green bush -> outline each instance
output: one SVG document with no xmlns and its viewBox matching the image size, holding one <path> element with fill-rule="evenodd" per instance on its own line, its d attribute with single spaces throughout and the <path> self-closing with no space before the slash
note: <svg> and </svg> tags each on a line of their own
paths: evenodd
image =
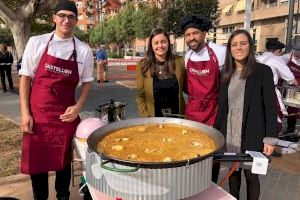
<svg viewBox="0 0 300 200">
<path fill-rule="evenodd" d="M 124 58 L 124 53 L 125 55 L 123 48 L 120 52 L 120 55 L 117 54 L 117 51 L 108 51 L 107 54 L 108 58 Z"/>
</svg>

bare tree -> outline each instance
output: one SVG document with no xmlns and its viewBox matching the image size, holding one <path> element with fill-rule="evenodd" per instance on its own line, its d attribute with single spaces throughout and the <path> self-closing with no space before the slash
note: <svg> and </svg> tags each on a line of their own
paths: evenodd
<svg viewBox="0 0 300 200">
<path fill-rule="evenodd" d="M 35 14 L 39 11 L 48 11 L 55 6 L 57 0 L 12 0 L 8 2 L 7 0 L 0 0 L 0 17 L 3 22 L 9 27 L 13 35 L 14 41 L 18 56 L 19 57 L 22 55 L 26 44 L 31 34 L 30 30 L 31 22 Z"/>
</svg>

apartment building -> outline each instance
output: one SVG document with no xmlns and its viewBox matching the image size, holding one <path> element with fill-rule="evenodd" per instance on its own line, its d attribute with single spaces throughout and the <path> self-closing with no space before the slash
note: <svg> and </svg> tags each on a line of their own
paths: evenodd
<svg viewBox="0 0 300 200">
<path fill-rule="evenodd" d="M 115 15 L 116 15 L 119 10 L 124 4 L 125 2 L 126 4 L 126 0 L 102 0 L 103 4 L 102 2 L 102 6 L 103 16 L 104 14 L 105 18 L 109 18 Z"/>
<path fill-rule="evenodd" d="M 287 26 L 289 9 L 289 0 L 252 0 L 252 8 L 251 21 L 250 32 L 255 40 L 257 52 L 265 52 L 265 44 L 268 39 L 272 38 L 276 38 L 280 41 L 286 43 Z M 216 31 L 216 43 L 225 45 L 231 32 L 237 29 L 242 29 L 244 26 L 245 9 L 246 5 L 246 0 L 220 0 L 219 3 L 220 12 L 220 16 L 218 24 Z M 297 34 L 299 27 L 296 26 L 297 22 L 297 18 L 299 10 L 298 5 L 298 1 L 296 0 L 294 7 L 294 12 L 295 14 L 293 28 L 293 34 Z M 210 38 L 212 38 L 212 34 L 210 34 Z"/>
<path fill-rule="evenodd" d="M 78 21 L 77 25 L 81 30 L 86 31 L 93 27 L 95 27 L 99 22 L 100 15 L 99 4 L 99 0 L 74 0 L 77 6 L 78 12 Z"/>
</svg>

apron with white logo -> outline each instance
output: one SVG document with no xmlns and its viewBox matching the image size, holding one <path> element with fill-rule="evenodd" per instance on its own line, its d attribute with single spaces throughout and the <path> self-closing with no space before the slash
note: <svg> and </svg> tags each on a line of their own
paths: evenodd
<svg viewBox="0 0 300 200">
<path fill-rule="evenodd" d="M 207 45 L 206 46 L 209 54 L 210 60 L 206 61 L 193 61 L 189 58 L 187 62 L 187 71 L 188 93 L 189 95 L 185 113 L 186 114 L 186 118 L 191 120 L 196 121 L 212 126 L 216 119 L 218 108 L 217 100 L 219 91 L 220 80 L 219 79 L 220 74 L 219 70 L 219 66 L 217 58 L 213 50 Z"/>
<path fill-rule="evenodd" d="M 74 50 L 69 60 L 62 59 L 52 56 L 47 53 L 49 44 L 53 37 L 52 35 L 42 56 L 32 83 L 30 98 L 30 109 L 33 120 L 33 134 L 24 133 L 23 136 L 22 157 L 21 164 L 21 172 L 25 174 L 32 174 L 50 171 L 58 171 L 63 169 L 71 163 L 72 153 L 71 143 L 77 127 L 80 121 L 79 117 L 71 122 L 62 122 L 59 118 L 60 115 L 64 113 L 69 106 L 75 105 L 75 90 L 79 80 L 78 67 L 76 59 L 75 41 L 73 37 Z"/>
</svg>

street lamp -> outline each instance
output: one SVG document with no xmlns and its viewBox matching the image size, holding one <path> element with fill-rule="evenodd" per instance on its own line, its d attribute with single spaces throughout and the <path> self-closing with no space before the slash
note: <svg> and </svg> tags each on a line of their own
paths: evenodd
<svg viewBox="0 0 300 200">
<path fill-rule="evenodd" d="M 107 0 L 99 0 L 99 21 L 102 21 L 103 19 L 103 9 L 102 11 L 103 7 L 102 9 L 103 3 Z"/>
<path fill-rule="evenodd" d="M 103 3 L 107 0 L 99 0 L 99 21 L 101 24 L 100 23 L 101 27 L 101 35 L 103 38 L 103 27 L 104 23 L 103 10 Z"/>
</svg>

